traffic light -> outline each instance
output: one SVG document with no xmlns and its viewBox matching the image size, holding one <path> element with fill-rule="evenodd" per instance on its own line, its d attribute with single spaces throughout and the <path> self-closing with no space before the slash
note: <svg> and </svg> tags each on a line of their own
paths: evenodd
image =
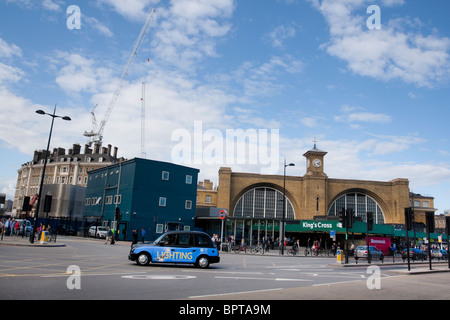
<svg viewBox="0 0 450 320">
<path fill-rule="evenodd" d="M 446 232 L 448 236 L 450 233 L 450 216 L 446 216 L 445 218 L 446 222 Z"/>
<path fill-rule="evenodd" d="M 435 231 L 435 221 L 434 212 L 426 212 L 426 222 L 427 228 L 429 233 L 434 233 Z"/>
<path fill-rule="evenodd" d="M 339 212 L 339 221 L 342 225 L 343 228 L 347 227 L 346 226 L 346 212 L 345 208 L 342 208 Z"/>
<path fill-rule="evenodd" d="M 373 212 L 367 212 L 367 230 L 369 231 L 373 230 L 374 219 L 373 218 Z"/>
<path fill-rule="evenodd" d="M 406 208 L 405 209 L 405 224 L 406 228 L 408 231 L 413 229 L 414 219 L 414 212 L 412 208 L 410 207 Z"/>
<path fill-rule="evenodd" d="M 116 207 L 115 212 L 115 219 L 116 221 L 120 221 L 122 219 L 122 215 L 120 210 L 119 207 Z"/>
<path fill-rule="evenodd" d="M 354 210 L 352 209 L 347 209 L 346 216 L 347 220 L 347 224 L 348 228 L 352 228 L 353 227 L 354 215 Z"/>
<path fill-rule="evenodd" d="M 52 199 L 52 195 L 45 195 L 44 202 L 44 207 L 43 211 L 49 213 L 51 210 Z"/>
<path fill-rule="evenodd" d="M 29 196 L 25 196 L 23 202 L 22 211 L 26 212 L 30 211 L 30 198 Z"/>
</svg>

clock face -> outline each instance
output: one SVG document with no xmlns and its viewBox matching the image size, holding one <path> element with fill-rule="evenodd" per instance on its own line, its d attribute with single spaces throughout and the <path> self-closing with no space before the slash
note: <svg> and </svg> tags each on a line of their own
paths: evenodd
<svg viewBox="0 0 450 320">
<path fill-rule="evenodd" d="M 317 159 L 316 159 L 313 161 L 313 165 L 317 168 L 321 166 L 321 160 Z"/>
</svg>

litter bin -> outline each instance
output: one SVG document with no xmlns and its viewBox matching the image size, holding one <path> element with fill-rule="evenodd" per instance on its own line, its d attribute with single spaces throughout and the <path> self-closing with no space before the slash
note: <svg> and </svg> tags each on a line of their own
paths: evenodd
<svg viewBox="0 0 450 320">
<path fill-rule="evenodd" d="M 343 264 L 344 262 L 344 251 L 342 250 L 337 250 L 337 264 Z"/>
<path fill-rule="evenodd" d="M 41 236 L 40 243 L 43 244 L 47 244 L 49 235 L 48 231 L 42 231 Z"/>
</svg>

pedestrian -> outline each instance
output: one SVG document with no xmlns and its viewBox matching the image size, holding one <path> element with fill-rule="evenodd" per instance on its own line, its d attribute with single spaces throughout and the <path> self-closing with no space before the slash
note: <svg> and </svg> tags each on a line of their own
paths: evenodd
<svg viewBox="0 0 450 320">
<path fill-rule="evenodd" d="M 144 243 L 146 235 L 146 230 L 143 228 L 142 227 L 141 233 L 141 237 L 142 243 Z"/>
<path fill-rule="evenodd" d="M 111 243 L 113 234 L 112 233 L 112 232 L 109 226 L 108 225 L 107 230 L 105 245 L 106 244 L 109 242 Z"/>
<path fill-rule="evenodd" d="M 132 236 L 133 240 L 132 241 L 132 245 L 137 244 L 138 242 L 138 233 L 136 229 L 135 228 L 132 232 Z"/>
<path fill-rule="evenodd" d="M 11 218 L 8 218 L 4 226 L 5 230 L 5 235 L 8 236 L 10 235 L 11 231 L 11 224 L 12 226 Z"/>
</svg>

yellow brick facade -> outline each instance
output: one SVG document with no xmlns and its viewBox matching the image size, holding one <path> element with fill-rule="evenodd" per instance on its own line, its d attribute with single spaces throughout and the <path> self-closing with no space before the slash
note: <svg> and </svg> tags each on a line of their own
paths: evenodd
<svg viewBox="0 0 450 320">
<path fill-rule="evenodd" d="M 302 176 L 286 175 L 286 195 L 293 207 L 296 220 L 311 220 L 318 216 L 327 216 L 330 206 L 342 195 L 356 192 L 371 197 L 379 205 L 383 212 L 385 224 L 404 224 L 404 208 L 410 206 L 409 180 L 401 178 L 388 181 L 374 181 L 347 179 L 331 179 L 324 173 L 325 152 L 315 148 L 304 153 L 307 163 L 306 173 Z M 219 169 L 219 181 L 217 193 L 217 207 L 228 209 L 230 216 L 233 216 L 234 207 L 238 201 L 247 191 L 259 187 L 269 187 L 283 192 L 283 175 L 265 175 L 249 173 L 242 173 L 232 172 L 231 168 L 224 167 Z M 431 208 L 433 198 L 429 198 Z"/>
</svg>

